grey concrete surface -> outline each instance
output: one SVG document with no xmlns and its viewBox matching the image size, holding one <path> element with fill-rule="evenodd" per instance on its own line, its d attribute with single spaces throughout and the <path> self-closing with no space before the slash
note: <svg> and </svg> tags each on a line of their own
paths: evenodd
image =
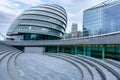
<svg viewBox="0 0 120 80">
<path fill-rule="evenodd" d="M 21 52 L 21 51 L 9 46 L 0 44 L 0 80 L 120 80 L 120 73 L 119 62 L 108 60 L 110 61 L 109 63 L 105 61 L 89 57 L 80 55 L 61 54 L 52 54 L 54 53 L 45 54 L 27 53 L 28 54 Z M 111 63 L 112 61 L 112 65 Z M 116 65 L 117 63 L 117 67 Z"/>
<path fill-rule="evenodd" d="M 37 53 L 41 54 L 45 53 L 45 48 L 43 47 L 25 47 L 25 53 Z"/>
<path fill-rule="evenodd" d="M 16 62 L 18 70 L 19 75 L 22 77 L 26 80 L 80 80 L 81 78 L 81 74 L 77 68 L 73 65 L 72 64 L 61 59 L 50 57 L 45 55 L 37 54 L 24 54 L 24 53 L 20 55 L 16 60 Z"/>
</svg>

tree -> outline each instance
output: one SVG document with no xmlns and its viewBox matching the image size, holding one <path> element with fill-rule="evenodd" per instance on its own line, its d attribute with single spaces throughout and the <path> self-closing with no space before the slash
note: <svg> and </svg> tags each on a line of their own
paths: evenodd
<svg viewBox="0 0 120 80">
<path fill-rule="evenodd" d="M 95 31 L 96 36 L 97 35 L 104 34 L 105 32 L 106 31 L 102 28 L 101 28 Z"/>
</svg>

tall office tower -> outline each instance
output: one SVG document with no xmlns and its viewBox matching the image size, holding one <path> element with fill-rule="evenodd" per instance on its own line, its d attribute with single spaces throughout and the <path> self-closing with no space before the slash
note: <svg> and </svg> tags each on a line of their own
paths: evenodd
<svg viewBox="0 0 120 80">
<path fill-rule="evenodd" d="M 83 22 L 83 36 L 90 36 L 103 34 L 108 33 L 119 31 L 120 31 L 120 0 L 108 0 L 104 2 L 103 2 L 84 11 Z"/>
<path fill-rule="evenodd" d="M 67 22 L 67 16 L 66 12 L 64 8 L 58 5 L 52 4 L 50 5 L 46 4 L 42 4 L 40 5 L 34 6 L 25 11 L 19 16 L 17 17 L 10 27 L 7 33 L 8 39 L 13 40 L 48 40 L 61 39 L 64 34 L 66 28 Z"/>
<path fill-rule="evenodd" d="M 72 25 L 71 32 L 73 33 L 78 31 L 78 24 L 77 23 L 73 23 Z"/>
</svg>

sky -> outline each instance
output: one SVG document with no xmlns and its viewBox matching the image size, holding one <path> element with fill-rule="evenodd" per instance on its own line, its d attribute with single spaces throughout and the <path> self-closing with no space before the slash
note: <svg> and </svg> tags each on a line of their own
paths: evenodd
<svg viewBox="0 0 120 80">
<path fill-rule="evenodd" d="M 6 35 L 6 33 L 11 24 L 15 19 L 18 15 L 19 15 L 25 10 L 33 6 L 41 4 L 56 4 L 61 6 L 65 8 L 66 12 L 67 12 L 68 22 L 66 30 L 66 32 L 70 32 L 71 31 L 71 27 L 72 23 L 77 23 L 78 25 L 78 30 L 82 31 L 83 15 L 83 11 L 104 1 L 106 0 L 1 0 L 0 3 L 0 33 L 3 33 L 1 34 Z"/>
</svg>

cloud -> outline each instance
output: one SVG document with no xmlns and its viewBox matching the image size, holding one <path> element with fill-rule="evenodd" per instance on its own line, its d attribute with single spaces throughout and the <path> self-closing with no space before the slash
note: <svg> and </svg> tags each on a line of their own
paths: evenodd
<svg viewBox="0 0 120 80">
<path fill-rule="evenodd" d="M 6 35 L 6 33 L 10 25 L 11 24 L 3 24 L 1 25 L 0 26 L 0 33 L 3 33 L 1 34 Z"/>
<path fill-rule="evenodd" d="M 72 2 L 75 0 L 55 0 L 58 2 L 64 4 L 68 4 L 66 5 L 70 4 L 74 4 Z"/>
<path fill-rule="evenodd" d="M 19 7 L 20 5 L 11 1 L 12 0 L 4 0 L 0 2 L 0 11 L 6 13 L 13 15 L 16 15 L 20 13 L 21 11 Z"/>
<path fill-rule="evenodd" d="M 4 34 L 5 35 L 10 25 L 13 21 L 14 20 L 14 16 L 10 15 L 11 14 L 5 13 L 0 11 L 1 15 L 0 13 L 0 33 Z"/>
<path fill-rule="evenodd" d="M 15 0 L 15 2 L 18 2 L 31 5 L 42 4 L 44 4 L 44 1 L 42 0 Z"/>
<path fill-rule="evenodd" d="M 20 14 L 22 10 L 19 8 L 21 6 L 19 4 L 14 2 L 11 0 L 2 0 L 0 3 L 0 32 L 5 35 L 7 31 L 10 26 L 10 24 L 11 24 L 18 14 Z"/>
</svg>

